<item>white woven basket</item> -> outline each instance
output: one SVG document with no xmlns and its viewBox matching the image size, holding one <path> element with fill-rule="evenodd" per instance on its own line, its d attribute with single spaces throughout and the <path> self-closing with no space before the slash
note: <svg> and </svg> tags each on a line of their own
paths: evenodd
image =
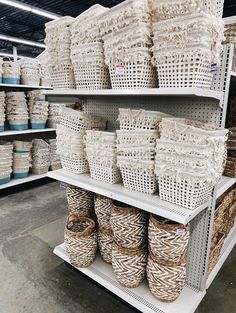
<svg viewBox="0 0 236 313">
<path fill-rule="evenodd" d="M 68 156 L 67 157 L 61 156 L 60 157 L 63 170 L 64 169 L 70 172 L 77 174 L 87 173 L 89 170 L 88 163 L 85 157 L 81 156 L 83 157 L 72 158 Z"/>
<path fill-rule="evenodd" d="M 123 130 L 118 130 L 116 131 L 117 137 L 117 144 L 120 145 L 139 146 L 148 144 L 152 144 L 156 142 L 156 140 L 159 136 L 159 132 L 154 130 L 141 130 L 137 129 L 139 130 L 131 130 L 127 131 Z"/>
<path fill-rule="evenodd" d="M 150 144 L 148 147 L 148 145 L 140 146 L 135 146 L 129 147 L 131 146 L 118 145 L 117 148 L 117 155 L 123 158 L 126 158 L 132 160 L 152 161 L 154 161 L 155 157 L 155 151 L 154 144 Z"/>
<path fill-rule="evenodd" d="M 175 18 L 175 17 L 183 15 L 188 15 L 192 13 L 198 12 L 202 12 L 213 15 L 220 18 L 222 17 L 223 11 L 224 0 L 149 0 L 151 8 L 152 21 L 156 21 Z"/>
<path fill-rule="evenodd" d="M 120 123 L 120 129 L 129 131 L 132 130 L 159 130 L 159 125 L 162 119 L 162 118 L 170 116 L 170 115 L 161 112 L 153 111 L 139 110 L 123 109 L 119 109 L 119 113 L 118 120 Z"/>
<path fill-rule="evenodd" d="M 105 182 L 110 184 L 114 184 L 120 181 L 121 179 L 120 173 L 119 170 L 116 165 L 110 165 L 104 164 L 98 161 L 98 162 L 90 160 L 88 159 L 90 172 L 90 176 L 94 179 L 96 180 Z"/>
<path fill-rule="evenodd" d="M 56 89 L 75 89 L 75 82 L 73 70 L 70 64 L 69 65 L 65 65 L 61 64 L 60 66 L 56 67 L 49 67 L 52 84 L 52 87 Z"/>
</svg>

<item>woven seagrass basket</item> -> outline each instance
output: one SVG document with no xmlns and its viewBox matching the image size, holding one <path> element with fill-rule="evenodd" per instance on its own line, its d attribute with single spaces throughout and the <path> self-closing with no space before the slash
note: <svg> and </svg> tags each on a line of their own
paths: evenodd
<svg viewBox="0 0 236 313">
<path fill-rule="evenodd" d="M 65 243 L 67 252 L 69 256 L 70 262 L 73 266 L 80 267 L 87 267 L 92 264 L 95 259 L 96 255 L 97 247 L 97 232 L 95 223 L 93 220 L 86 217 L 82 217 L 75 213 L 70 214 L 67 220 L 65 230 Z"/>
<path fill-rule="evenodd" d="M 112 262 L 112 255 L 113 237 L 112 230 L 110 229 L 107 230 L 107 229 L 100 227 L 99 226 L 98 239 L 98 244 L 101 255 L 103 260 L 107 263 L 111 264 Z"/>
<path fill-rule="evenodd" d="M 225 234 L 223 233 L 219 233 L 217 237 L 218 237 L 217 240 L 218 241 L 216 245 L 213 241 L 214 246 L 215 245 L 210 254 L 209 262 L 208 267 L 208 275 L 209 275 L 217 263 L 219 258 L 220 254 L 225 238 Z"/>
<path fill-rule="evenodd" d="M 67 198 L 68 204 L 68 208 L 71 213 L 76 213 L 80 215 L 81 216 L 90 217 L 91 215 L 91 210 L 93 209 L 94 205 L 94 193 L 91 192 L 77 187 L 71 186 L 67 186 L 66 191 Z"/>
<path fill-rule="evenodd" d="M 146 228 L 146 217 L 145 212 L 136 208 L 130 207 L 123 203 L 117 201 L 113 201 L 113 204 L 111 216 L 111 227 L 113 232 L 114 238 L 118 244 L 125 248 L 135 249 L 145 244 Z"/>
<path fill-rule="evenodd" d="M 140 285 L 144 279 L 145 276 L 146 260 L 147 255 L 145 246 L 140 247 L 135 249 L 130 249 L 124 248 L 119 245 L 115 241 L 113 242 L 112 257 L 112 264 L 117 281 L 123 286 L 129 288 L 134 288 Z"/>
<path fill-rule="evenodd" d="M 185 282 L 186 272 L 186 254 L 182 256 L 182 259 L 178 263 L 170 262 L 166 261 L 162 262 L 157 258 L 149 251 L 148 259 L 147 264 L 147 276 L 150 290 L 153 295 L 159 300 L 163 302 L 172 302 L 176 300 L 179 296 L 183 288 Z"/>
<path fill-rule="evenodd" d="M 190 235 L 189 230 L 189 225 L 182 225 L 177 223 L 157 216 L 151 215 L 149 221 L 148 234 L 149 248 L 152 254 L 164 262 L 165 261 L 179 262 L 182 258 L 186 251 L 189 240 Z"/>
<path fill-rule="evenodd" d="M 102 196 L 97 194 L 96 197 L 94 206 L 95 208 L 95 212 L 97 217 L 98 223 L 100 228 L 110 229 L 111 227 L 110 222 L 112 206 L 112 199 Z"/>
</svg>

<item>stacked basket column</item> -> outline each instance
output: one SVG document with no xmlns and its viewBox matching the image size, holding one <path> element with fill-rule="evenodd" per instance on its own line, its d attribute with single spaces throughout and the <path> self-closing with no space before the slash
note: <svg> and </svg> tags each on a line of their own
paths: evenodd
<svg viewBox="0 0 236 313">
<path fill-rule="evenodd" d="M 5 115 L 5 92 L 3 91 L 1 92 L 0 93 L 0 132 L 3 131 L 4 131 Z"/>
</svg>

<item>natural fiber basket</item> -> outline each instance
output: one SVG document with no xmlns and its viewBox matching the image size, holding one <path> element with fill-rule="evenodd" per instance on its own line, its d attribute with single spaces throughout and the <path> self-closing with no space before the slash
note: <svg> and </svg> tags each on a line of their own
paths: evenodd
<svg viewBox="0 0 236 313">
<path fill-rule="evenodd" d="M 145 245 L 138 248 L 134 249 L 123 248 L 114 241 L 113 243 L 112 256 L 112 264 L 114 271 L 115 276 L 118 282 L 123 286 L 129 288 L 133 288 L 137 287 L 141 284 L 144 279 L 145 275 L 146 261 L 147 255 Z"/>
<path fill-rule="evenodd" d="M 81 216 L 90 217 L 91 215 L 91 210 L 93 209 L 94 203 L 94 193 L 91 192 L 77 187 L 72 186 L 68 185 L 66 189 L 66 192 L 68 204 L 68 208 L 71 213 L 76 213 Z"/>
<path fill-rule="evenodd" d="M 175 262 L 179 262 L 182 258 L 186 251 L 190 236 L 189 229 L 188 225 L 177 224 L 179 223 L 172 221 L 152 215 L 149 220 L 148 234 L 149 248 L 152 254 L 156 257 L 163 262 L 167 261 Z"/>
<path fill-rule="evenodd" d="M 102 196 L 97 194 L 96 197 L 94 205 L 97 218 L 99 226 L 99 228 L 106 229 L 110 229 L 111 227 L 110 222 L 112 206 L 112 199 Z"/>
<path fill-rule="evenodd" d="M 227 176 L 232 177 L 236 177 L 236 157 L 228 157 L 226 163 L 224 171 L 224 175 Z"/>
<path fill-rule="evenodd" d="M 111 216 L 110 222 L 114 237 L 114 240 L 120 245 L 125 248 L 135 249 L 139 247 L 144 245 L 146 237 L 146 217 L 145 212 L 136 208 L 131 207 L 126 204 L 117 201 L 113 201 L 112 211 Z"/>
<path fill-rule="evenodd" d="M 218 242 L 212 250 L 210 254 L 209 262 L 208 267 L 208 273 L 209 275 L 217 263 L 219 258 L 220 253 L 225 239 L 225 234 L 223 233 L 219 233 L 218 236 Z"/>
<path fill-rule="evenodd" d="M 77 214 L 73 213 L 68 218 L 66 223 L 65 232 L 65 243 L 67 252 L 69 256 L 70 262 L 73 266 L 80 267 L 87 267 L 92 264 L 95 259 L 96 255 L 97 247 L 97 234 L 95 222 L 93 220 L 86 217 L 82 217 Z"/>
<path fill-rule="evenodd" d="M 186 275 L 186 255 L 183 255 L 182 260 L 177 263 L 170 262 L 166 261 L 162 262 L 157 258 L 149 251 L 146 272 L 147 270 L 147 276 L 150 290 L 153 295 L 159 300 L 163 302 L 172 302 L 176 300 L 179 296 L 184 286 Z"/>
<path fill-rule="evenodd" d="M 111 264 L 112 262 L 112 253 L 113 239 L 113 235 L 111 229 L 108 230 L 103 228 L 99 226 L 98 237 L 98 244 L 101 255 L 103 260 L 107 263 Z"/>
</svg>

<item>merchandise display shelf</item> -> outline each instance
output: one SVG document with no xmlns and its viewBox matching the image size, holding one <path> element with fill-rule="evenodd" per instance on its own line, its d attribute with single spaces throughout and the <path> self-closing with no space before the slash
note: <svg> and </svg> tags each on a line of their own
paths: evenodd
<svg viewBox="0 0 236 313">
<path fill-rule="evenodd" d="M 232 186 L 236 183 L 236 178 L 226 177 L 228 176 L 223 176 L 217 186 L 216 191 L 216 198 L 220 197 L 220 196 Z"/>
<path fill-rule="evenodd" d="M 226 260 L 228 256 L 234 247 L 236 243 L 236 220 L 234 224 L 234 225 L 227 237 L 224 243 L 220 254 L 219 259 L 215 267 L 214 267 L 207 280 L 206 287 L 208 289 L 218 273 Z"/>
<path fill-rule="evenodd" d="M 46 86 L 42 86 L 26 85 L 22 85 L 12 84 L 8 84 L 0 83 L 0 88 L 13 88 L 28 89 L 53 89 L 52 87 Z"/>
<path fill-rule="evenodd" d="M 0 132 L 0 137 L 8 136 L 30 134 L 37 133 L 52 132 L 57 130 L 53 128 L 45 128 L 43 129 L 31 129 L 19 131 L 13 131 L 9 130 L 2 132 Z"/>
<path fill-rule="evenodd" d="M 3 189 L 4 189 L 15 186 L 26 183 L 37 180 L 44 178 L 48 177 L 47 176 L 47 174 L 42 174 L 38 175 L 32 174 L 28 176 L 29 177 L 18 179 L 11 179 L 10 182 L 9 182 L 5 184 L 0 185 L 0 190 Z"/>
<path fill-rule="evenodd" d="M 231 74 L 232 77 L 235 78 L 236 78 L 236 72 L 232 71 Z"/>
<path fill-rule="evenodd" d="M 223 19 L 224 23 L 227 24 L 236 23 L 236 16 L 232 16 L 224 18 Z"/>
<path fill-rule="evenodd" d="M 113 271 L 112 266 L 102 261 L 102 260 L 99 256 L 95 261 L 90 267 L 86 268 L 76 268 L 80 271 L 118 296 L 142 312 L 149 313 L 175 313 L 180 312 L 189 313 L 193 313 L 196 309 L 203 298 L 206 292 L 205 291 L 201 292 L 194 289 L 192 289 L 187 286 L 185 286 L 179 298 L 175 302 L 171 303 L 165 303 L 161 302 L 154 297 L 150 292 L 146 281 L 142 283 L 139 287 L 133 289 L 127 288 L 122 287 L 116 280 Z M 61 244 L 54 249 L 54 254 L 55 254 L 66 262 L 70 264 L 69 258 L 65 249 L 65 245 Z"/>
<path fill-rule="evenodd" d="M 221 101 L 223 100 L 223 92 L 217 91 L 198 88 L 147 88 L 145 89 L 114 89 L 92 90 L 88 90 L 84 89 L 80 90 L 74 89 L 64 89 L 44 90 L 44 94 L 48 96 L 186 96 L 201 97 L 212 98 Z"/>
<path fill-rule="evenodd" d="M 94 192 L 101 195 L 120 201 L 148 212 L 153 213 L 180 223 L 186 224 L 190 221 L 203 210 L 208 207 L 208 202 L 202 205 L 193 211 L 171 203 L 161 200 L 158 195 L 147 195 L 142 193 L 129 190 L 125 189 L 122 183 L 110 184 L 98 181 L 91 178 L 89 174 L 75 174 L 67 172 L 62 169 L 50 172 L 48 172 L 48 177 L 52 178 L 59 181 Z"/>
</svg>

